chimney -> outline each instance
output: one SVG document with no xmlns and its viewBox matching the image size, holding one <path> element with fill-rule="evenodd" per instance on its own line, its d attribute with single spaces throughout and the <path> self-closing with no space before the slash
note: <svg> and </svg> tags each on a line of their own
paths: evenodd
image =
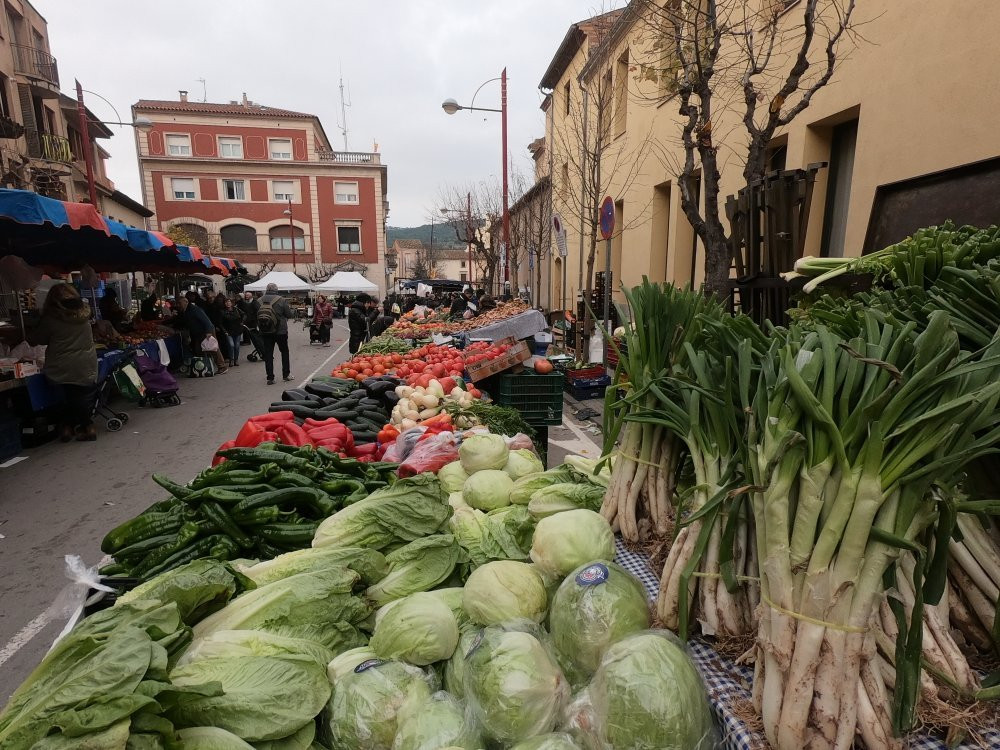
<svg viewBox="0 0 1000 750">
<path fill-rule="evenodd" d="M 179 90 L 179 98 L 181 102 L 187 102 L 188 100 L 188 91 L 186 90 Z"/>
<path fill-rule="evenodd" d="M 246 92 L 242 92 L 242 106 L 247 107 L 249 103 Z"/>
</svg>

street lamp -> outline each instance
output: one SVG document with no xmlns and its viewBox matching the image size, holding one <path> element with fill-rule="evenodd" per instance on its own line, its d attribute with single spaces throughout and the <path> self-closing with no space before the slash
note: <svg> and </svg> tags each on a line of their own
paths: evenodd
<svg viewBox="0 0 1000 750">
<path fill-rule="evenodd" d="M 292 257 L 293 273 L 297 273 L 297 269 L 294 242 L 294 230 L 292 206 L 291 198 L 289 199 L 287 208 L 283 211 L 283 215 L 288 216 L 290 241 Z"/>
<path fill-rule="evenodd" d="M 508 188 L 507 97 L 507 71 L 504 67 L 499 78 L 501 85 L 501 109 L 479 108 L 459 105 L 456 100 L 449 98 L 442 103 L 442 109 L 451 116 L 460 110 L 476 111 L 497 112 L 501 113 L 502 169 L 502 188 L 504 263 L 504 282 L 509 282 L 510 265 L 509 260 L 510 229 L 509 225 Z M 473 105 L 476 96 L 483 86 L 498 79 L 494 78 L 484 82 L 474 94 L 472 98 Z"/>
<path fill-rule="evenodd" d="M 88 125 L 91 121 L 97 124 L 129 126 L 146 133 L 153 128 L 154 124 L 149 118 L 141 116 L 130 122 L 115 121 L 107 122 L 90 120 L 87 116 L 83 96 L 84 90 L 79 81 L 75 81 L 77 97 L 77 108 L 88 187 L 90 201 L 96 211 L 100 212 L 100 207 L 98 203 L 94 170 L 94 160 Z M 88 91 L 91 94 L 105 101 L 118 114 L 113 105 L 101 95 Z"/>
<path fill-rule="evenodd" d="M 474 284 L 472 253 L 472 244 L 471 240 L 472 234 L 471 201 L 471 190 L 467 195 L 466 224 L 466 232 L 465 237 L 467 245 L 468 278 L 470 285 Z M 444 216 L 450 213 L 460 213 L 460 210 L 445 208 L 439 209 Z M 451 101 L 453 100 L 447 100 L 446 104 Z"/>
</svg>

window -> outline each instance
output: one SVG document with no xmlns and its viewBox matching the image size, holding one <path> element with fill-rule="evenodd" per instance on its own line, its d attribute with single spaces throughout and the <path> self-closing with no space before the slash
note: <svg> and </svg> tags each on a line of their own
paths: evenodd
<svg viewBox="0 0 1000 750">
<path fill-rule="evenodd" d="M 246 200 L 245 187 L 245 182 L 242 180 L 224 179 L 222 182 L 222 195 L 225 200 L 241 201 Z"/>
<path fill-rule="evenodd" d="M 625 132 L 627 124 L 627 92 L 629 65 L 629 55 L 627 49 L 617 61 L 615 75 L 615 91 L 614 133 L 617 137 Z"/>
<path fill-rule="evenodd" d="M 0 73 L 0 115 L 7 117 L 11 117 L 11 112 L 8 101 L 8 93 L 7 77 Z"/>
<path fill-rule="evenodd" d="M 195 188 L 195 180 L 192 178 L 171 178 L 171 189 L 174 200 L 192 200 L 196 199 Z"/>
<path fill-rule="evenodd" d="M 564 88 L 564 113 L 567 117 L 570 113 L 571 103 L 571 81 L 566 81 Z"/>
<path fill-rule="evenodd" d="M 467 275 L 465 272 L 461 272 L 460 275 L 460 281 L 463 282 L 467 281 Z"/>
<path fill-rule="evenodd" d="M 294 249 L 297 251 L 305 251 L 304 234 L 303 229 L 293 226 L 290 239 L 290 227 L 286 225 L 272 228 L 269 233 L 270 243 L 270 247 L 272 251 L 281 251 L 290 252 L 292 249 L 292 243 L 294 240 Z"/>
<path fill-rule="evenodd" d="M 464 260 L 460 261 L 460 268 L 465 269 L 466 267 L 466 263 L 468 263 Z"/>
<path fill-rule="evenodd" d="M 359 203 L 358 194 L 358 184 L 355 182 L 335 182 L 335 204 L 347 204 L 356 205 Z"/>
<path fill-rule="evenodd" d="M 209 237 L 206 228 L 200 225 L 188 223 L 179 223 L 171 226 L 170 230 L 177 230 L 188 242 L 178 239 L 183 244 L 192 244 L 200 248 L 204 248 L 208 246 L 209 242 Z"/>
<path fill-rule="evenodd" d="M 562 167 L 562 176 L 560 188 L 563 198 L 565 199 L 569 197 L 570 189 L 569 166 L 568 162 L 565 162 Z"/>
<path fill-rule="evenodd" d="M 271 160 L 292 160 L 292 144 L 291 139 L 269 139 L 269 151 Z"/>
<path fill-rule="evenodd" d="M 257 247 L 256 230 L 250 226 L 239 224 L 234 224 L 222 228 L 220 231 L 220 239 L 224 250 L 238 251 L 246 251 L 257 252 Z"/>
<path fill-rule="evenodd" d="M 219 137 L 219 156 L 223 158 L 230 158 L 243 159 L 243 152 L 242 141 L 240 137 Z"/>
<path fill-rule="evenodd" d="M 338 246 L 338 253 L 360 253 L 361 249 L 360 226 L 337 226 Z"/>
<path fill-rule="evenodd" d="M 278 181 L 276 180 L 272 182 L 272 193 L 274 201 L 282 202 L 295 201 L 294 188 L 294 181 Z"/>
<path fill-rule="evenodd" d="M 169 156 L 191 156 L 190 135 L 173 135 L 167 134 L 166 139 L 167 148 Z"/>
</svg>

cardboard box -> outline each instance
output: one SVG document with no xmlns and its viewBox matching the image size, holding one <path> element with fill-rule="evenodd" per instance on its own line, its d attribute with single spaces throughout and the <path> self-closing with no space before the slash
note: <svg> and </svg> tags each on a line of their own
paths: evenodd
<svg viewBox="0 0 1000 750">
<path fill-rule="evenodd" d="M 514 342 L 512 337 L 495 342 L 499 345 L 511 345 L 505 354 L 492 360 L 479 362 L 466 367 L 469 377 L 473 382 L 477 382 L 518 365 L 530 359 L 532 355 L 528 344 L 523 341 Z"/>
</svg>

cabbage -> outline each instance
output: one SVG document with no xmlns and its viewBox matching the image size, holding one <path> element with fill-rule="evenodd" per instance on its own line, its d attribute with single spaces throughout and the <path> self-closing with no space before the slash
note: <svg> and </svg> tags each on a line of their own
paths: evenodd
<svg viewBox="0 0 1000 750">
<path fill-rule="evenodd" d="M 486 563 L 489 559 L 482 550 L 482 523 L 486 516 L 484 512 L 468 507 L 457 509 L 449 522 L 449 528 L 468 558 L 468 562 L 473 568 Z"/>
<path fill-rule="evenodd" d="M 310 750 L 316 735 L 316 727 L 315 720 L 307 724 L 292 735 L 287 737 L 269 741 L 264 741 L 255 743 L 254 750 Z"/>
<path fill-rule="evenodd" d="M 461 491 L 449 493 L 448 499 L 448 503 L 455 512 L 471 507 L 465 500 Z"/>
<path fill-rule="evenodd" d="M 699 675 L 680 642 L 666 631 L 645 631 L 625 638 L 608 649 L 590 685 L 596 733 L 601 740 L 617 750 L 707 750 L 712 746 L 712 720 L 705 691 Z"/>
<path fill-rule="evenodd" d="M 431 679 L 422 669 L 396 661 L 383 662 L 377 659 L 361 663 L 335 680 L 333 687 L 333 694 L 322 718 L 322 732 L 329 746 L 354 750 L 391 750 L 397 729 L 398 714 L 406 712 L 407 707 L 425 703 L 432 694 Z"/>
<path fill-rule="evenodd" d="M 601 459 L 590 459 L 576 455 L 568 455 L 565 460 L 565 465 L 581 478 L 596 485 L 607 488 L 609 484 L 611 476 L 612 462 L 609 460 L 604 462 L 599 472 L 595 473 L 597 466 L 601 463 Z"/>
<path fill-rule="evenodd" d="M 509 750 L 581 750 L 580 746 L 574 741 L 570 734 L 563 733 L 552 733 L 535 737 L 519 743 Z"/>
<path fill-rule="evenodd" d="M 260 586 L 300 573 L 313 571 L 331 567 L 345 567 L 355 571 L 364 583 L 370 585 L 384 577 L 387 571 L 387 567 L 384 556 L 376 550 L 362 547 L 320 547 L 302 549 L 282 554 L 270 560 L 250 565 L 236 565 L 237 570 Z"/>
<path fill-rule="evenodd" d="M 397 733 L 392 748 L 396 750 L 439 750 L 445 747 L 451 747 L 461 750 L 479 750 L 484 744 L 472 717 L 468 715 L 463 705 L 453 696 L 445 692 L 436 692 L 427 702 L 421 703 L 412 702 L 399 712 Z"/>
<path fill-rule="evenodd" d="M 445 501 L 440 484 L 433 474 L 421 474 L 414 477 L 401 479 L 386 487 L 377 490 L 364 499 L 348 506 L 323 521 L 318 528 L 312 543 L 313 547 L 334 546 L 338 547 L 359 546 L 383 550 L 401 542 L 409 542 L 437 532 L 445 523 L 453 511 Z"/>
<path fill-rule="evenodd" d="M 503 560 L 486 563 L 471 573 L 464 588 L 463 607 L 472 621 L 481 625 L 491 625 L 519 619 L 529 619 L 539 624 L 545 617 L 547 603 L 546 591 L 541 577 L 530 565 L 521 562 Z"/>
<path fill-rule="evenodd" d="M 504 744 L 512 744 L 553 730 L 569 694 L 568 686 L 558 665 L 538 639 L 529 633 L 491 627 L 484 629 L 474 642 L 466 659 L 464 682 L 466 699 L 488 736 Z"/>
<path fill-rule="evenodd" d="M 199 559 L 161 574 L 120 595 L 116 601 L 116 606 L 139 600 L 155 600 L 163 602 L 176 602 L 183 621 L 190 625 L 224 606 L 236 592 L 236 580 L 223 563 L 213 559 Z"/>
<path fill-rule="evenodd" d="M 555 484 L 572 481 L 573 475 L 570 470 L 561 467 L 555 469 L 528 474 L 515 480 L 510 496 L 512 504 L 527 505 L 533 493 L 538 490 Z"/>
<path fill-rule="evenodd" d="M 399 659 L 415 665 L 427 665 L 450 658 L 457 646 L 459 635 L 457 621 L 450 608 L 437 597 L 427 593 L 415 593 L 399 601 L 377 622 L 369 645 L 380 659 Z"/>
<path fill-rule="evenodd" d="M 345 651 L 333 658 L 329 663 L 327 667 L 327 672 L 330 682 L 333 683 L 340 677 L 349 672 L 362 663 L 368 661 L 377 660 L 377 656 L 369 646 L 365 645 Z"/>
<path fill-rule="evenodd" d="M 564 482 L 555 484 L 539 489 L 532 494 L 528 504 L 529 511 L 537 518 L 548 516 L 558 513 L 577 509 L 600 510 L 606 491 L 603 487 L 587 483 Z"/>
<path fill-rule="evenodd" d="M 454 586 L 430 590 L 424 593 L 435 598 L 449 608 L 455 617 L 459 627 L 470 623 L 462 605 L 464 589 L 458 586 Z M 374 623 L 376 626 L 391 609 L 410 597 L 390 601 L 376 611 Z"/>
<path fill-rule="evenodd" d="M 255 750 L 255 748 L 230 732 L 217 727 L 192 727 L 179 730 L 178 734 L 183 750 Z"/>
<path fill-rule="evenodd" d="M 589 510 L 577 509 L 540 519 L 534 531 L 530 553 L 530 558 L 547 577 L 562 579 L 577 567 L 593 560 L 611 560 L 614 554 L 614 536 L 610 525 L 599 513 Z"/>
<path fill-rule="evenodd" d="M 251 656 L 236 658 L 215 658 L 196 661 L 170 672 L 170 681 L 176 686 L 190 686 L 219 682 L 225 694 L 219 696 L 186 698 L 167 711 L 166 716 L 178 727 L 216 726 L 227 730 L 247 741 L 278 739 L 291 735 L 313 720 L 330 698 L 330 684 L 325 670 L 312 659 L 300 657 Z"/>
<path fill-rule="evenodd" d="M 464 439 L 459 449 L 459 454 L 461 465 L 466 472 L 470 475 L 483 470 L 502 470 L 507 463 L 509 452 L 506 442 L 502 436 L 491 434 L 476 434 Z"/>
<path fill-rule="evenodd" d="M 509 451 L 508 458 L 503 470 L 513 479 L 516 480 L 525 476 L 544 471 L 545 467 L 539 458 L 532 450 L 524 449 Z"/>
<path fill-rule="evenodd" d="M 504 472 L 499 470 L 485 469 L 470 476 L 463 488 L 463 496 L 465 500 L 471 507 L 485 511 L 493 510 L 510 504 L 510 492 L 513 486 L 513 480 Z"/>
<path fill-rule="evenodd" d="M 332 651 L 317 643 L 306 639 L 286 637 L 260 630 L 233 630 L 231 631 L 217 631 L 192 642 L 178 660 L 176 666 L 182 666 L 198 660 L 214 658 L 237 658 L 247 656 L 301 656 L 311 658 L 325 668 L 334 655 Z"/>
<path fill-rule="evenodd" d="M 312 640 L 336 652 L 362 643 L 363 639 L 355 626 L 365 621 L 372 610 L 365 602 L 351 593 L 358 576 L 347 568 L 331 568 L 315 572 L 298 574 L 252 590 L 234 599 L 224 608 L 204 619 L 193 628 L 194 640 L 202 639 L 217 631 L 240 630 L 261 630 L 285 636 Z"/>
<path fill-rule="evenodd" d="M 468 478 L 468 474 L 460 461 L 453 461 L 439 469 L 437 475 L 439 481 L 445 492 L 449 493 L 461 492 L 464 482 Z"/>
<path fill-rule="evenodd" d="M 445 663 L 442 677 L 445 689 L 453 695 L 464 696 L 464 679 L 466 655 L 479 634 L 479 630 L 465 629 L 460 633 L 459 643 L 452 657 Z"/>
<path fill-rule="evenodd" d="M 556 654 L 566 674 L 574 684 L 579 684 L 589 679 L 597 668 L 607 648 L 628 635 L 648 628 L 650 619 L 646 593 L 642 584 L 624 569 L 610 562 L 592 562 L 576 569 L 562 582 L 553 598 L 549 619 L 550 631 Z"/>
<path fill-rule="evenodd" d="M 535 527 L 535 520 L 525 507 L 509 505 L 489 512 L 481 520 L 481 533 L 480 548 L 485 557 L 492 560 L 506 559 L 527 560 Z"/>
<path fill-rule="evenodd" d="M 390 572 L 380 581 L 366 590 L 366 596 L 378 605 L 421 591 L 426 591 L 440 584 L 450 576 L 458 560 L 460 549 L 452 534 L 439 534 L 418 539 L 388 554 L 386 558 Z"/>
</svg>

